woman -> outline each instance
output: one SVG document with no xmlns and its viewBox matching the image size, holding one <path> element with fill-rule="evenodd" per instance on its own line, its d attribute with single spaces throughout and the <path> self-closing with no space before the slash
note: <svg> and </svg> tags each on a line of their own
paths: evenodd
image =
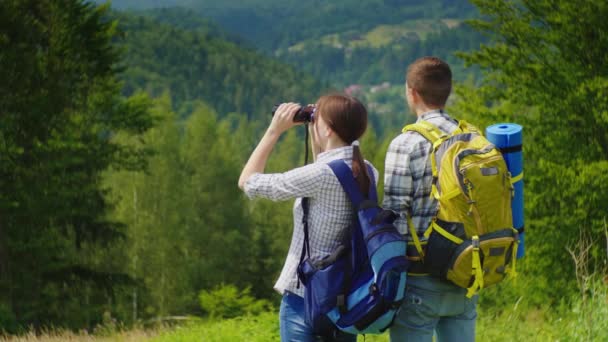
<svg viewBox="0 0 608 342">
<path fill-rule="evenodd" d="M 312 121 L 308 128 L 310 132 L 314 163 L 279 174 L 263 174 L 266 162 L 276 142 L 282 133 L 292 127 L 302 123 L 294 123 L 293 118 L 300 105 L 293 103 L 284 103 L 279 106 L 265 134 L 245 165 L 239 180 L 239 186 L 250 198 L 261 197 L 276 201 L 296 198 L 293 211 L 294 229 L 290 247 L 285 263 L 275 288 L 283 297 L 280 309 L 280 332 L 282 341 L 316 341 L 310 327 L 306 325 L 304 318 L 303 286 L 298 286 L 297 270 L 304 239 L 302 219 L 303 213 L 301 197 L 309 197 L 309 212 L 308 217 L 310 248 L 310 257 L 322 257 L 332 253 L 344 236 L 353 216 L 351 203 L 336 177 L 327 163 L 337 159 L 344 159 L 351 168 L 362 191 L 368 193 L 370 178 L 358 145 L 358 140 L 363 134 L 367 126 L 367 110 L 356 98 L 339 94 L 323 96 L 318 100 Z M 346 334 L 338 337 L 335 341 L 356 341 L 356 336 Z M 377 179 L 377 172 L 374 168 L 374 179 Z"/>
</svg>

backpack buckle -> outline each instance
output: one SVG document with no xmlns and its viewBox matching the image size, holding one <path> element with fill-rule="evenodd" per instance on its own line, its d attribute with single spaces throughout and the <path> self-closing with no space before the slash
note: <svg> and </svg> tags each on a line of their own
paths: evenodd
<svg viewBox="0 0 608 342">
<path fill-rule="evenodd" d="M 480 245 L 480 241 L 478 236 L 473 236 L 472 238 L 472 242 L 473 250 L 479 250 Z"/>
</svg>

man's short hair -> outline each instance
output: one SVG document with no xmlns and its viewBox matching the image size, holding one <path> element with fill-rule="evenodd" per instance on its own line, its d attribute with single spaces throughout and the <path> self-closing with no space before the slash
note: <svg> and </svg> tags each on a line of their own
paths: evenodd
<svg viewBox="0 0 608 342">
<path fill-rule="evenodd" d="M 424 103 L 433 106 L 444 107 L 447 100 L 450 94 L 452 85 L 452 74 L 449 65 L 442 60 L 436 57 L 422 57 L 410 64 L 407 70 L 406 78 L 407 86 L 417 91 Z"/>
</svg>

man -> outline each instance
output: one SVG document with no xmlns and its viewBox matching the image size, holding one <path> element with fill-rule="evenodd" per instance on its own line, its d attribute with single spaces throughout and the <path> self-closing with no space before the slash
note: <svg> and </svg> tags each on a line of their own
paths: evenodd
<svg viewBox="0 0 608 342">
<path fill-rule="evenodd" d="M 390 330 L 390 341 L 431 341 L 435 332 L 438 342 L 449 341 L 474 341 L 477 297 L 467 298 L 465 289 L 453 284 L 425 274 L 424 265 L 419 262 L 409 272 L 405 299 L 400 312 Z M 412 241 L 408 227 L 408 216 L 410 217 L 419 238 L 423 244 L 425 239 L 423 234 L 437 213 L 437 201 L 430 196 L 432 187 L 431 143 L 417 132 L 407 131 L 394 139 L 388 148 L 385 164 L 385 189 L 383 206 L 398 213 L 399 217 L 396 221 L 397 228 Z M 426 121 L 434 125 L 444 133 L 449 134 L 457 128 L 458 123 L 443 110 L 451 91 L 452 77 L 448 64 L 436 57 L 424 57 L 417 60 L 408 67 L 406 78 L 406 98 L 411 111 L 416 115 L 418 121 Z M 417 258 L 416 248 L 408 248 L 408 256 Z"/>
</svg>

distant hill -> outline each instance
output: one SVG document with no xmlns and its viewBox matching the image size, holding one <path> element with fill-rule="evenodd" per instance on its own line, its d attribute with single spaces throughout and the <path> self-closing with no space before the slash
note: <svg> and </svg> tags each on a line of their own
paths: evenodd
<svg viewBox="0 0 608 342">
<path fill-rule="evenodd" d="M 455 79 L 462 81 L 473 71 L 464 69 L 463 62 L 454 56 L 454 51 L 468 51 L 478 46 L 485 38 L 462 23 L 462 21 L 454 19 L 435 21 L 427 19 L 419 19 L 393 25 L 379 25 L 369 31 L 349 31 L 327 35 L 317 39 L 308 39 L 286 48 L 279 49 L 274 53 L 280 59 L 312 74 L 317 77 L 345 87 L 352 84 L 379 84 L 384 82 L 403 83 L 405 67 L 417 58 L 428 55 L 435 55 L 449 62 L 453 68 Z"/>
<path fill-rule="evenodd" d="M 313 101 L 325 86 L 304 73 L 296 71 L 294 68 L 260 54 L 251 48 L 244 47 L 233 40 L 238 40 L 197 16 L 183 10 L 173 9 L 146 16 L 120 12 L 114 14 L 118 21 L 124 37 L 119 43 L 124 49 L 123 69 L 124 93 L 128 95 L 140 89 L 157 96 L 168 90 L 176 108 L 186 105 L 191 101 L 202 100 L 212 106 L 220 115 L 232 112 L 242 113 L 253 119 L 262 117 L 267 120 L 270 109 L 275 103 L 283 101 L 299 101 L 305 103 Z M 176 15 L 180 18 L 179 27 L 168 24 Z"/>
<path fill-rule="evenodd" d="M 317 0 L 298 1 L 292 0 L 166 0 L 149 1 L 115 0 L 111 3 L 117 8 L 133 8 L 138 9 L 182 6 L 193 11 L 151 10 L 144 12 L 158 20 L 186 29 L 193 29 L 197 22 L 191 18 L 193 13 L 215 23 L 226 32 L 230 32 L 230 40 L 240 45 L 256 47 L 263 54 L 277 57 L 301 70 L 310 73 L 317 78 L 331 83 L 338 87 L 345 87 L 352 84 L 379 84 L 383 82 L 400 83 L 403 78 L 394 70 L 402 69 L 417 57 L 433 54 L 447 60 L 454 66 L 456 79 L 464 80 L 471 71 L 463 70 L 463 63 L 452 55 L 454 51 L 466 51 L 479 46 L 483 38 L 462 24 L 464 20 L 478 15 L 476 9 L 466 0 L 339 0 L 335 1 Z"/>
<path fill-rule="evenodd" d="M 202 16 L 211 19 L 228 31 L 239 35 L 251 41 L 260 48 L 266 50 L 273 50 L 286 47 L 303 40 L 318 38 L 331 33 L 338 33 L 351 30 L 362 31 L 371 31 L 375 26 L 400 24 L 408 20 L 454 18 L 458 19 L 469 18 L 476 14 L 474 7 L 466 0 L 338 0 L 334 1 L 320 0 L 155 0 L 148 1 L 131 0 L 113 0 L 112 5 L 118 9 L 146 9 L 179 6 L 193 9 Z"/>
<path fill-rule="evenodd" d="M 449 62 L 458 81 L 478 77 L 478 71 L 465 68 L 463 62 L 454 56 L 454 51 L 467 51 L 477 48 L 484 38 L 464 24 L 464 20 L 476 16 L 476 10 L 465 0 L 344 0 L 336 1 L 314 0 L 305 1 L 283 0 L 166 0 L 150 1 L 114 0 L 113 7 L 138 9 L 137 15 L 145 16 L 145 27 L 130 27 L 137 31 L 136 37 L 146 36 L 145 30 L 164 31 L 151 34 L 157 39 L 145 38 L 145 44 L 137 37 L 126 44 L 131 54 L 126 75 L 128 90 L 143 86 L 157 93 L 168 84 L 177 103 L 200 96 L 217 105 L 220 111 L 246 111 L 251 118 L 264 114 L 254 113 L 258 98 L 265 107 L 289 97 L 305 102 L 330 85 L 336 89 L 357 89 L 354 93 L 368 105 L 374 126 L 380 135 L 401 125 L 407 116 L 403 95 L 404 72 L 407 65 L 417 58 L 427 55 L 435 55 Z M 202 39 L 205 43 L 195 45 L 194 50 L 227 44 L 225 48 L 212 48 L 214 62 L 202 69 L 199 54 L 188 47 L 191 34 Z M 228 70 L 250 70 L 245 77 L 222 76 Z M 269 88 L 266 80 L 279 74 L 285 75 L 270 82 L 273 86 Z M 168 38 L 175 29 L 178 33 L 177 42 Z M 288 72 L 277 70 L 285 67 L 284 63 L 294 67 Z M 222 58 L 221 49 L 229 56 L 235 54 L 237 58 Z M 252 66 L 264 64 L 261 72 Z M 205 81 L 199 81 L 197 75 L 204 75 Z M 279 63 L 263 56 L 278 60 L 284 64 Z M 175 60 L 182 61 L 177 66 Z M 160 24 L 162 29 L 154 27 Z"/>
</svg>

